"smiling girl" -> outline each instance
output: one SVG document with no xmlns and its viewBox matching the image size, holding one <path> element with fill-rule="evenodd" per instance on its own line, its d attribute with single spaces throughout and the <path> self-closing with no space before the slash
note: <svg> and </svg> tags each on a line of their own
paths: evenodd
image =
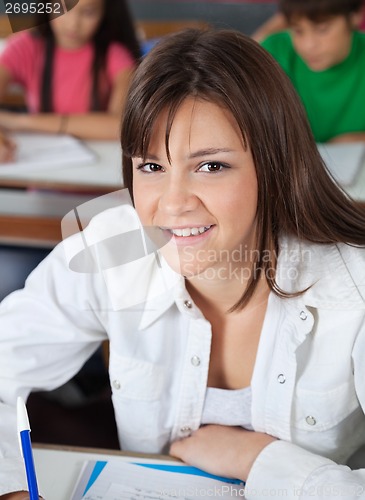
<svg viewBox="0 0 365 500">
<path fill-rule="evenodd" d="M 246 481 L 245 497 L 249 500 L 287 492 L 288 498 L 328 498 L 328 485 L 355 493 L 365 486 L 365 471 L 352 471 L 344 464 L 365 440 L 365 384 L 363 374 L 365 341 L 365 211 L 342 192 L 329 175 L 318 152 L 297 94 L 277 63 L 259 45 L 238 32 L 189 30 L 165 39 L 150 52 L 136 71 L 127 98 L 121 137 L 124 181 L 133 202 L 113 207 L 95 216 L 82 234 L 71 237 L 56 248 L 31 275 L 24 290 L 6 297 L 0 309 L 0 463 L 0 493 L 19 500 L 26 486 L 18 456 L 14 408 L 18 394 L 26 398 L 32 389 L 51 389 L 71 378 L 103 340 L 110 340 L 109 367 L 113 404 L 121 447 L 125 450 L 170 454 L 211 473 Z M 152 238 L 168 240 L 163 247 L 145 255 L 136 243 L 141 225 Z M 94 255 L 97 272 L 93 272 L 90 256 Z"/>
</svg>

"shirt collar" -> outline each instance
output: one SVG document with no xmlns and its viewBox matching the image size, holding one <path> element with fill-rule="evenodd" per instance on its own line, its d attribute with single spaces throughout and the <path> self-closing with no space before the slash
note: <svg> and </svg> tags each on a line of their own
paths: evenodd
<svg viewBox="0 0 365 500">
<path fill-rule="evenodd" d="M 302 296 L 302 301 L 308 306 L 316 307 L 355 309 L 365 309 L 365 249 L 351 246 L 342 243 L 336 244 L 317 244 L 304 241 L 291 237 L 287 237 L 280 240 L 280 250 L 277 269 L 277 282 L 281 289 L 291 293 L 306 290 Z"/>
<path fill-rule="evenodd" d="M 173 271 L 164 260 L 160 256 L 158 260 L 155 260 L 152 272 L 151 273 L 147 284 L 146 294 L 146 298 L 142 315 L 139 326 L 141 330 L 150 326 L 155 321 L 159 319 L 176 301 L 176 296 L 182 288 L 185 289 L 184 278 Z"/>
</svg>

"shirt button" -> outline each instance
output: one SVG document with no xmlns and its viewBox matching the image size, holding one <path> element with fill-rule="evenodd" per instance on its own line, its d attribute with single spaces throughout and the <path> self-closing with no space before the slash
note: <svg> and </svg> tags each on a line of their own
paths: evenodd
<svg viewBox="0 0 365 500">
<path fill-rule="evenodd" d="M 309 416 L 306 417 L 306 420 L 307 424 L 312 426 L 316 425 L 316 419 L 314 417 L 309 415 Z"/>
<path fill-rule="evenodd" d="M 286 378 L 284 374 L 279 374 L 277 378 L 277 380 L 280 384 L 284 384 L 286 382 Z"/>
<path fill-rule="evenodd" d="M 113 380 L 112 384 L 115 389 L 118 390 L 120 389 L 121 385 L 119 380 Z"/>
<path fill-rule="evenodd" d="M 189 300 L 185 300 L 184 302 L 184 306 L 189 309 L 191 309 L 193 306 L 191 301 Z"/>
<path fill-rule="evenodd" d="M 191 428 L 188 426 L 184 426 L 180 428 L 180 432 L 185 433 L 191 432 Z"/>
<path fill-rule="evenodd" d="M 305 311 L 301 311 L 299 317 L 300 315 L 300 319 L 304 321 L 307 319 L 307 315 Z"/>
<path fill-rule="evenodd" d="M 196 367 L 200 365 L 200 361 L 201 362 L 199 357 L 195 355 L 191 358 L 191 364 Z"/>
</svg>

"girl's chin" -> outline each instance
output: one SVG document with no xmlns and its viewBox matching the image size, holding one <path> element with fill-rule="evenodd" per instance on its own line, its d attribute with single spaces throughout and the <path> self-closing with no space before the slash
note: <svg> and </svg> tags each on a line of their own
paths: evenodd
<svg viewBox="0 0 365 500">
<path fill-rule="evenodd" d="M 214 264 L 209 262 L 203 257 L 199 258 L 200 254 L 193 251 L 193 247 L 179 247 L 174 244 L 174 241 L 170 241 L 167 245 L 161 247 L 159 251 L 166 262 L 172 270 L 188 279 L 206 273 L 212 275 Z"/>
<path fill-rule="evenodd" d="M 191 262 L 185 262 L 177 258 L 173 259 L 169 258 L 169 256 L 163 256 L 168 265 L 173 271 L 187 279 L 191 279 L 200 275 L 204 275 L 207 271 L 206 266 L 203 267 L 202 264 Z"/>
</svg>

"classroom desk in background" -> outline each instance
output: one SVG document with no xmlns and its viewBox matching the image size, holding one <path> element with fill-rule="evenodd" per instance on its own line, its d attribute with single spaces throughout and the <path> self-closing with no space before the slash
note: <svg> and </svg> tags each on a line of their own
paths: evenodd
<svg viewBox="0 0 365 500">
<path fill-rule="evenodd" d="M 7 244 L 23 246 L 40 246 L 44 248 L 51 248 L 63 239 L 85 228 L 93 216 L 115 206 L 119 206 L 122 202 L 121 197 L 121 190 L 115 190 L 110 193 L 98 196 L 94 194 L 78 194 L 54 192 L 30 191 L 7 189 L 0 189 L 0 244 Z M 68 215 L 63 222 L 64 215 Z"/>
<path fill-rule="evenodd" d="M 121 149 L 118 141 L 87 141 L 87 145 L 95 154 L 95 160 L 89 164 L 77 165 L 56 166 L 52 168 L 43 169 L 30 168 L 26 170 L 17 171 L 16 166 L 10 171 L 2 172 L 0 167 L 0 244 L 31 246 L 39 246 L 50 249 L 62 239 L 60 223 L 64 215 L 76 207 L 103 194 L 114 192 L 122 187 L 121 156 Z"/>
<path fill-rule="evenodd" d="M 95 153 L 96 159 L 89 164 L 77 165 L 68 164 L 65 166 L 58 165 L 53 168 L 47 168 L 37 169 L 32 167 L 26 170 L 17 171 L 15 164 L 12 171 L 2 172 L 0 167 L 0 187 L 22 188 L 25 189 L 30 187 L 39 189 L 62 190 L 80 193 L 80 192 L 93 193 L 97 194 L 110 192 L 121 188 L 122 184 L 121 156 L 122 158 L 120 143 L 117 141 L 85 141 L 87 146 Z"/>
<path fill-rule="evenodd" d="M 365 160 L 364 158 L 364 162 L 360 171 L 356 178 L 354 183 L 351 185 L 345 188 L 345 191 L 352 197 L 364 206 L 365 206 Z"/>
<path fill-rule="evenodd" d="M 3 189 L 0 188 L 0 244 L 48 248 L 52 248 L 62 239 L 61 228 L 61 221 L 64 216 L 76 207 L 94 198 L 93 194 L 77 194 L 66 193 L 28 192 L 23 190 Z"/>
</svg>

